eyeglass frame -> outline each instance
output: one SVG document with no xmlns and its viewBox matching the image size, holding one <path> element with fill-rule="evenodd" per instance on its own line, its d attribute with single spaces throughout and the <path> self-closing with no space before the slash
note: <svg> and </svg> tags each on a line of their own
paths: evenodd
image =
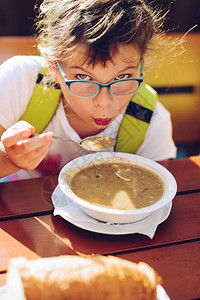
<svg viewBox="0 0 200 300">
<path fill-rule="evenodd" d="M 137 92 L 140 86 L 140 85 L 143 81 L 143 58 L 141 58 L 140 74 L 140 78 L 135 78 L 121 79 L 113 81 L 107 84 L 103 84 L 95 81 L 85 80 L 68 80 L 66 75 L 63 69 L 58 61 L 56 61 L 58 67 L 60 71 L 65 83 L 68 87 L 70 94 L 74 96 L 81 97 L 93 97 L 97 95 L 99 95 L 98 94 L 102 88 L 108 88 L 109 91 L 111 95 L 116 96 L 124 96 L 133 94 Z M 98 87 L 96 91 L 93 95 L 89 96 L 83 96 L 77 95 L 72 93 L 70 87 L 72 83 L 76 83 L 74 82 L 79 82 L 93 83 L 97 85 Z M 136 81 L 138 82 L 138 86 L 136 90 L 136 91 L 126 94 L 120 95 L 116 95 L 112 93 L 110 86 L 115 83 L 122 82 L 124 81 Z"/>
</svg>

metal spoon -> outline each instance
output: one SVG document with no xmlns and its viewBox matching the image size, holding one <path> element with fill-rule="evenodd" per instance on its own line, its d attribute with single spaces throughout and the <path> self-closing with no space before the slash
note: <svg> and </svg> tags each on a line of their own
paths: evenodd
<svg viewBox="0 0 200 300">
<path fill-rule="evenodd" d="M 116 141 L 112 138 L 108 137 L 93 137 L 93 136 L 85 138 L 80 141 L 75 140 L 73 139 L 69 139 L 62 137 L 56 136 L 52 136 L 53 139 L 56 140 L 66 141 L 78 143 L 80 146 L 87 150 L 95 152 L 101 151 L 111 147 L 111 146 L 115 145 Z M 34 134 L 33 136 L 38 136 L 38 134 Z"/>
</svg>

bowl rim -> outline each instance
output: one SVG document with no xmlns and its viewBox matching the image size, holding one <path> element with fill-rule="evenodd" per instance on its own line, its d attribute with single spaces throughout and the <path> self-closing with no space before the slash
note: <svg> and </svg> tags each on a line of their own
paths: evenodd
<svg viewBox="0 0 200 300">
<path fill-rule="evenodd" d="M 149 214 L 163 207 L 173 200 L 176 194 L 177 190 L 177 184 L 175 179 L 173 175 L 164 167 L 160 164 L 154 161 L 144 157 L 137 155 L 128 153 L 116 152 L 98 152 L 84 155 L 76 158 L 72 160 L 63 167 L 60 172 L 58 178 L 58 183 L 61 189 L 67 197 L 69 197 L 71 200 L 84 209 L 92 210 L 98 213 L 102 213 L 106 215 L 112 214 L 117 216 L 124 215 L 132 215 Z M 150 170 L 154 172 L 159 176 L 162 181 L 164 185 L 165 190 L 161 198 L 155 203 L 146 207 L 137 209 L 129 210 L 123 210 L 107 208 L 92 204 L 80 198 L 75 194 L 73 192 L 70 187 L 67 183 L 63 184 L 63 176 L 65 176 L 67 170 L 76 167 L 81 167 L 83 163 L 87 164 L 83 167 L 87 167 L 91 163 L 96 162 L 100 159 L 106 158 L 110 158 L 112 157 L 116 157 L 128 159 L 132 163 Z"/>
</svg>

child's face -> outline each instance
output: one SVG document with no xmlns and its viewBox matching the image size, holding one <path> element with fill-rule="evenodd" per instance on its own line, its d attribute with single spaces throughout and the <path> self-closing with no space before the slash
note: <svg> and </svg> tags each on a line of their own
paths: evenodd
<svg viewBox="0 0 200 300">
<path fill-rule="evenodd" d="M 121 96 L 112 96 L 107 88 L 102 88 L 96 96 L 87 98 L 78 96 L 71 95 L 68 88 L 65 84 L 62 75 L 58 69 L 57 80 L 60 84 L 64 97 L 65 110 L 70 124 L 82 138 L 88 135 L 93 135 L 98 133 L 105 129 L 124 109 L 130 101 L 131 95 Z M 88 65 L 87 61 L 86 48 L 81 48 L 76 54 L 60 63 L 66 75 L 68 80 L 90 80 L 102 83 L 109 83 L 114 80 L 130 78 L 139 78 L 140 74 L 140 62 L 141 58 L 136 48 L 132 45 L 124 45 L 119 47 L 119 51 L 113 56 L 112 61 L 109 61 L 104 68 L 101 63 L 98 63 L 94 66 Z"/>
</svg>

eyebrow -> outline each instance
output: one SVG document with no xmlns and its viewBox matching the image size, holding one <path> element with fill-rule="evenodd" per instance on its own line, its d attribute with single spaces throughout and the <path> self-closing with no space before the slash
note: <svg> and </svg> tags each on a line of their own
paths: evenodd
<svg viewBox="0 0 200 300">
<path fill-rule="evenodd" d="M 69 70 L 67 71 L 72 71 L 72 72 L 77 70 L 78 73 L 79 69 L 81 71 L 84 73 L 88 74 L 89 75 L 93 76 L 93 74 L 91 72 L 84 68 L 77 66 L 69 66 L 71 67 L 67 66 L 69 67 L 63 67 Z M 119 74 L 123 74 L 124 72 L 128 72 L 130 70 L 136 70 L 138 68 L 139 64 L 136 66 L 129 66 L 123 69 L 116 73 Z"/>
</svg>

